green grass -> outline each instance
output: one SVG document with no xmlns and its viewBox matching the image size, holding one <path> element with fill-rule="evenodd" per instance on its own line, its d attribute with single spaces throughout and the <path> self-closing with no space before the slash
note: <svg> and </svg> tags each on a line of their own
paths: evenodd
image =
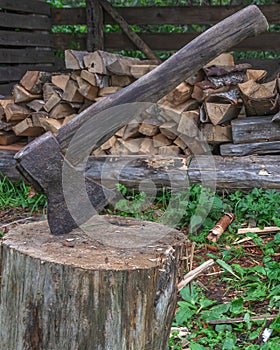
<svg viewBox="0 0 280 350">
<path fill-rule="evenodd" d="M 236 191 L 230 194 L 218 194 L 198 185 L 191 185 L 188 191 L 188 195 L 179 193 L 173 194 L 166 190 L 151 200 L 147 194 L 143 192 L 139 193 L 128 190 L 124 185 L 118 185 L 117 190 L 119 197 L 114 207 L 107 207 L 104 212 L 111 214 L 134 217 L 152 221 L 159 221 L 161 217 L 167 214 L 171 217 L 178 213 L 178 208 L 171 209 L 169 204 L 181 202 L 180 220 L 176 224 L 176 228 L 190 232 L 189 237 L 191 241 L 196 242 L 197 251 L 207 250 L 202 254 L 198 253 L 196 257 L 198 265 L 210 258 L 214 259 L 216 268 L 223 273 L 209 279 L 209 286 L 214 282 L 222 287 L 222 301 L 210 294 L 195 282 L 181 290 L 178 302 L 178 307 L 172 326 L 188 328 L 189 332 L 182 337 L 176 332 L 172 333 L 169 342 L 169 350 L 176 350 L 188 348 L 193 350 L 208 349 L 216 349 L 275 350 L 280 343 L 280 266 L 279 262 L 280 248 L 280 231 L 273 236 L 262 236 L 252 233 L 246 235 L 253 243 L 259 255 L 248 255 L 246 249 L 240 244 L 235 244 L 236 240 L 241 238 L 236 233 L 238 228 L 251 222 L 260 227 L 272 225 L 280 226 L 280 192 L 273 190 L 254 189 L 248 192 Z M 22 182 L 16 184 L 9 181 L 5 176 L 0 179 L 0 201 L 1 209 L 16 207 L 28 209 L 32 212 L 41 210 L 46 207 L 46 199 L 44 195 L 33 193 L 32 189 Z M 210 244 L 216 249 L 207 251 L 208 240 L 206 239 L 209 229 L 213 227 L 224 211 L 233 212 L 236 218 L 227 231 L 216 244 Z M 274 331 L 267 343 L 257 343 L 259 337 L 266 325 L 266 320 L 255 321 L 253 317 L 265 314 L 279 314 L 269 326 Z M 233 318 L 242 318 L 243 322 L 227 324 L 209 324 L 212 320 Z"/>
<path fill-rule="evenodd" d="M 213 278 L 219 283 L 224 284 L 225 288 L 223 297 L 231 300 L 222 303 L 214 298 L 208 298 L 205 291 L 195 283 L 182 289 L 173 326 L 180 327 L 187 327 L 190 334 L 182 338 L 178 336 L 178 332 L 174 332 L 170 338 L 169 343 L 170 349 L 175 350 L 189 348 L 193 350 L 208 349 L 216 349 L 275 350 L 280 343 L 280 266 L 278 257 L 280 253 L 279 245 L 280 241 L 280 192 L 273 190 L 254 189 L 248 192 L 236 191 L 230 195 L 216 194 L 198 185 L 192 185 L 189 189 L 188 198 L 182 196 L 184 211 L 180 221 L 176 227 L 180 229 L 190 229 L 192 221 L 199 224 L 199 229 L 190 234 L 190 240 L 196 242 L 197 250 L 203 249 L 209 242 L 206 238 L 208 232 L 222 215 L 224 211 L 233 212 L 236 218 L 229 228 L 227 234 L 223 235 L 217 244 L 212 244 L 217 248 L 215 253 L 209 252 L 204 258 L 199 256 L 200 263 L 212 257 L 215 261 L 217 268 L 225 272 Z M 150 203 L 148 197 L 144 192 L 136 193 L 129 191 L 121 184 L 117 188 L 122 198 L 118 200 L 114 208 L 109 209 L 109 213 L 125 216 L 131 216 L 142 219 L 156 221 L 164 214 L 172 197 L 169 191 L 164 191 Z M 246 236 L 251 239 L 261 256 L 253 258 L 247 257 L 247 252 L 242 246 L 233 244 L 241 237 L 236 235 L 237 229 L 243 225 L 247 226 L 249 221 L 260 227 L 272 225 L 279 226 L 279 232 L 268 239 L 250 232 Z M 252 316 L 278 313 L 278 317 L 269 326 L 273 331 L 272 336 L 267 343 L 256 343 L 266 323 L 266 320 L 257 321 L 253 320 Z M 209 320 L 239 318 L 245 319 L 239 323 L 214 325 L 208 324 Z M 203 208 L 210 211 L 205 219 L 201 220 L 205 215 Z M 206 207 L 209 202 L 213 203 L 211 209 Z M 169 209 L 171 217 L 176 213 Z M 229 299 L 227 295 L 234 295 Z M 198 207 L 202 207 L 199 212 Z"/>
<path fill-rule="evenodd" d="M 23 181 L 21 182 L 15 183 L 11 181 L 6 177 L 0 174 L 0 205 L 1 209 L 12 207 L 16 207 L 24 209 L 29 208 L 31 213 L 41 210 L 46 207 L 46 198 L 44 194 L 40 194 L 36 193 L 32 190 L 30 186 L 26 185 Z"/>
</svg>

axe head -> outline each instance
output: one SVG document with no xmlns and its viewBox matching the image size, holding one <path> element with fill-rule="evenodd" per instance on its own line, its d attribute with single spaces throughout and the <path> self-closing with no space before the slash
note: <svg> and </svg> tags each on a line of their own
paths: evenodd
<svg viewBox="0 0 280 350">
<path fill-rule="evenodd" d="M 27 181 L 37 190 L 46 194 L 48 203 L 47 210 L 47 218 L 51 232 L 56 235 L 69 233 L 75 228 L 79 227 L 88 221 L 102 209 L 114 195 L 112 191 L 93 181 L 84 177 L 84 171 L 73 167 L 64 157 L 57 139 L 49 132 L 33 141 L 15 155 L 17 162 L 17 168 Z"/>
</svg>

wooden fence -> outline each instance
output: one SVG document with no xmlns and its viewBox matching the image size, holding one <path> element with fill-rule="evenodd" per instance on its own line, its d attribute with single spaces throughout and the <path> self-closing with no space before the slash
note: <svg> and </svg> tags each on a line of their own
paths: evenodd
<svg viewBox="0 0 280 350">
<path fill-rule="evenodd" d="M 5 94 L 9 92 L 16 81 L 20 79 L 27 69 L 52 70 L 54 66 L 55 58 L 53 52 L 53 42 L 51 32 L 51 15 L 50 6 L 43 1 L 33 0 L 0 0 L 0 94 Z"/>
<path fill-rule="evenodd" d="M 218 22 L 242 8 L 245 6 L 183 6 L 181 7 L 118 7 L 117 9 L 120 15 L 125 19 L 128 24 L 141 26 L 146 25 L 196 25 L 200 24 L 207 25 L 212 25 Z M 178 33 L 174 32 L 170 33 L 165 32 L 155 33 L 151 31 L 144 33 L 138 33 L 143 40 L 154 50 L 177 50 L 196 37 L 199 33 L 191 32 Z M 235 50 L 242 51 L 276 51 L 280 52 L 280 32 L 267 32 L 256 37 L 245 40 L 233 49 Z M 52 8 L 52 18 L 53 24 L 58 25 L 74 24 L 78 25 L 87 24 L 87 8 L 62 8 L 64 9 Z M 104 46 L 105 50 L 136 50 L 135 46 L 127 37 L 123 32 L 104 32 Z M 76 44 L 81 50 L 92 49 L 87 46 L 87 34 L 80 35 L 76 35 L 64 33 L 56 33 L 54 36 L 54 48 L 65 49 Z M 270 24 L 276 24 L 280 25 L 280 4 L 259 6 L 262 11 L 268 20 Z M 104 24 L 115 24 L 115 21 L 103 10 Z"/>
<path fill-rule="evenodd" d="M 54 56 L 54 50 L 63 50 L 70 48 L 91 51 L 95 48 L 103 48 L 107 50 L 133 50 L 137 49 L 131 40 L 121 31 L 111 32 L 104 31 L 104 24 L 114 25 L 116 23 L 109 14 L 103 10 L 96 0 L 87 0 L 87 7 L 82 8 L 51 8 L 42 0 L 0 0 L 0 94 L 7 94 L 16 81 L 20 80 L 26 70 L 57 70 L 61 68 Z M 139 35 L 152 50 L 166 51 L 179 49 L 199 34 L 192 29 L 192 25 L 211 26 L 244 6 L 183 6 L 181 7 L 120 7 L 116 8 L 119 13 L 129 25 L 139 25 Z M 280 52 L 280 32 L 271 31 L 243 41 L 233 50 L 252 51 L 269 51 Z M 61 33 L 51 33 L 51 25 L 84 25 L 88 27 L 88 32 L 83 34 Z M 280 4 L 259 6 L 271 24 L 280 25 Z M 155 25 L 163 25 L 188 26 L 188 32 L 154 32 Z M 280 59 L 276 60 L 269 60 L 274 70 L 280 69 Z M 145 32 L 140 31 L 145 27 Z"/>
</svg>

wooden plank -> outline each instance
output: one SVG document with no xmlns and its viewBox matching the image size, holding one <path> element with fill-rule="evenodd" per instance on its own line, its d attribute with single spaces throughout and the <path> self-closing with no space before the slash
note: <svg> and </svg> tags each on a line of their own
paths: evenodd
<svg viewBox="0 0 280 350">
<path fill-rule="evenodd" d="M 3 96 L 10 95 L 12 92 L 12 88 L 13 90 L 14 83 L 10 83 L 2 84 L 0 82 L 0 97 L 1 95 Z"/>
<path fill-rule="evenodd" d="M 54 33 L 52 34 L 53 40 L 53 47 L 56 49 L 61 50 L 65 50 L 71 48 L 72 50 L 74 46 L 75 49 L 83 50 L 81 51 L 87 50 L 87 45 L 86 34 L 82 34 L 78 35 L 79 34 L 59 33 Z"/>
<path fill-rule="evenodd" d="M 259 142 L 251 143 L 235 144 L 229 143 L 231 144 L 224 144 L 220 146 L 220 152 L 222 156 L 242 156 L 254 154 L 280 154 L 280 141 L 273 141 L 269 142 Z"/>
<path fill-rule="evenodd" d="M 237 144 L 242 143 L 258 142 L 275 141 L 280 141 L 280 123 L 276 122 L 272 122 L 273 116 L 268 116 L 266 117 L 249 117 L 241 119 L 236 119 L 231 122 L 232 128 L 232 133 L 233 143 Z"/>
<path fill-rule="evenodd" d="M 50 15 L 50 5 L 43 1 L 33 0 L 23 0 L 25 1 L 19 0 L 12 0 L 14 1 L 6 0 L 0 0 L 0 8 L 7 10 L 22 12 L 40 14 L 46 15 Z"/>
<path fill-rule="evenodd" d="M 86 24 L 87 19 L 86 16 L 86 9 L 81 7 L 77 8 L 55 8 L 51 7 L 51 13 L 52 25 L 70 25 L 68 24 L 82 25 Z"/>
<path fill-rule="evenodd" d="M 1 27 L 16 28 L 26 29 L 37 30 L 45 30 L 50 31 L 51 27 L 51 21 L 49 17 L 41 15 L 31 14 L 24 14 L 4 13 L 0 13 L 0 19 Z"/>
<path fill-rule="evenodd" d="M 154 50 L 178 50 L 195 38 L 199 34 L 191 33 L 140 33 L 139 36 Z M 233 47 L 232 50 L 241 51 L 262 51 L 266 50 L 269 51 L 271 50 L 280 51 L 280 32 L 267 32 L 251 38 L 246 39 L 239 44 Z M 116 33 L 105 33 L 105 50 L 119 50 L 123 49 L 128 50 L 134 50 L 137 48 L 121 33 Z"/>
<path fill-rule="evenodd" d="M 172 6 L 173 7 L 167 6 L 150 6 L 148 7 L 118 7 L 118 11 L 125 19 L 130 24 L 144 25 L 147 24 L 156 24 L 160 25 L 165 24 L 197 24 L 201 23 L 206 24 L 214 24 L 244 7 L 245 6 L 178 6 L 180 7 Z M 54 25 L 75 24 L 85 24 L 86 22 L 85 8 L 61 8 L 63 9 L 53 8 L 51 10 L 53 22 Z M 280 23 L 279 13 L 280 11 L 280 4 L 272 4 L 270 5 L 260 5 L 259 7 L 271 24 L 276 23 L 274 24 Z M 108 14 L 105 14 L 104 19 L 105 24 L 116 24 Z"/>
<path fill-rule="evenodd" d="M 0 45 L 11 46 L 28 46 L 35 47 L 33 46 L 44 47 L 52 47 L 52 36 L 50 33 L 40 32 L 22 32 L 4 31 L 0 31 Z"/>
<path fill-rule="evenodd" d="M 0 48 L 0 60 L 1 64 L 4 63 L 14 64 L 16 63 L 20 64 L 27 63 L 54 63 L 55 59 L 54 54 L 52 50 L 47 48 L 24 48 L 12 49 Z"/>
</svg>

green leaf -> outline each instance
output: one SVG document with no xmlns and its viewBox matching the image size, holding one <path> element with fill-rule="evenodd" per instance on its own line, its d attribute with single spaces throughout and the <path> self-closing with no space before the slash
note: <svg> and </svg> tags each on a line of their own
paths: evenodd
<svg viewBox="0 0 280 350">
<path fill-rule="evenodd" d="M 218 259 L 217 258 L 216 263 L 217 263 L 224 269 L 238 279 L 240 279 L 240 277 L 234 273 L 230 265 L 223 261 L 224 260 Z"/>
<path fill-rule="evenodd" d="M 226 337 L 226 338 L 223 345 L 222 350 L 230 350 L 234 349 L 236 341 L 236 339 L 228 337 Z"/>
<path fill-rule="evenodd" d="M 178 304 L 180 307 L 177 312 L 175 318 L 175 320 L 178 325 L 182 325 L 190 320 L 195 313 L 196 313 L 195 311 L 190 309 L 186 304 L 187 303 L 183 304 L 185 302 L 178 302 Z"/>
<path fill-rule="evenodd" d="M 195 343 L 191 342 L 190 345 L 190 350 L 206 350 L 208 349 L 203 346 L 197 343 Z"/>
<path fill-rule="evenodd" d="M 230 305 L 230 311 L 235 315 L 239 314 L 244 311 L 243 304 L 244 306 L 244 302 L 243 298 L 239 298 L 234 300 L 233 300 Z"/>
</svg>

